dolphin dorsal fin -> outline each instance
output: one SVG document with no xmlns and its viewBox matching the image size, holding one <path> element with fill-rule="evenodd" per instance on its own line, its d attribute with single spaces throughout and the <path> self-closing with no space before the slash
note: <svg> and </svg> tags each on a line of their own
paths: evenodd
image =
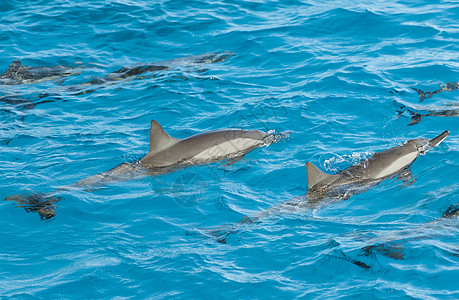
<svg viewBox="0 0 459 300">
<path fill-rule="evenodd" d="M 334 176 L 336 175 L 330 175 L 319 170 L 316 166 L 309 162 L 306 162 L 307 174 L 308 184 L 308 188 L 310 189 L 318 183 Z"/>
<path fill-rule="evenodd" d="M 19 60 L 14 60 L 10 65 L 6 71 L 4 72 L 6 73 L 1 74 L 1 77 L 4 78 L 10 76 L 10 75 L 18 72 L 20 67 L 22 66 Z"/>
<path fill-rule="evenodd" d="M 11 72 L 19 70 L 22 66 L 23 69 L 24 67 L 19 60 L 14 60 L 10 65 L 7 71 L 7 72 L 9 71 Z"/>
<path fill-rule="evenodd" d="M 164 130 L 158 122 L 154 120 L 151 121 L 150 138 L 150 145 L 149 152 L 155 151 L 153 152 L 159 151 L 170 146 L 181 140 L 172 137 L 164 131 Z"/>
<path fill-rule="evenodd" d="M 22 65 L 20 61 L 18 60 L 12 60 L 14 61 L 10 64 L 9 68 L 15 68 Z"/>
</svg>

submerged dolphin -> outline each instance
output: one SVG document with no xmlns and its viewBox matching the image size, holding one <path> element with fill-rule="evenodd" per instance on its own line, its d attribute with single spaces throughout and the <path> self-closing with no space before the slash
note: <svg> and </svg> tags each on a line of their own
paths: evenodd
<svg viewBox="0 0 459 300">
<path fill-rule="evenodd" d="M 179 67 L 186 67 L 199 66 L 205 64 L 211 64 L 221 62 L 234 55 L 233 53 L 225 51 L 220 53 L 216 52 L 207 53 L 169 60 L 148 64 L 134 66 L 124 67 L 103 77 L 94 79 L 91 81 L 81 85 L 95 84 L 99 84 L 107 82 L 118 81 L 138 76 L 148 72 L 153 72 L 167 70 Z"/>
<path fill-rule="evenodd" d="M 6 72 L 0 75 L 0 84 L 9 85 L 13 85 L 27 83 L 32 83 L 45 81 L 68 76 L 81 73 L 82 66 L 73 68 L 59 65 L 55 66 L 49 67 L 40 66 L 34 67 L 24 65 L 23 66 L 19 60 L 14 60 L 11 64 Z"/>
<path fill-rule="evenodd" d="M 121 81 L 132 79 L 142 79 L 148 77 L 144 74 L 160 71 L 183 67 L 201 67 L 206 64 L 218 63 L 224 61 L 235 54 L 225 51 L 223 52 L 212 52 L 153 63 L 130 66 L 125 66 L 114 72 L 110 73 L 103 77 L 96 77 L 89 81 L 74 85 L 62 85 L 57 89 L 53 89 L 53 94 L 56 96 L 61 93 L 70 93 L 73 95 L 80 95 L 93 92 L 101 87 Z M 0 85 L 7 85 L 28 84 L 65 77 L 75 74 L 79 74 L 85 66 L 81 65 L 73 68 L 59 65 L 51 67 L 33 67 L 22 65 L 19 60 L 15 60 L 4 74 L 0 75 Z M 25 96 L 17 95 L 13 96 L 24 98 Z"/>
<path fill-rule="evenodd" d="M 426 113 L 420 113 L 412 111 L 409 111 L 411 116 L 411 120 L 408 126 L 411 126 L 417 124 L 421 121 L 421 119 L 428 116 L 447 117 L 455 117 L 459 116 L 459 108 L 451 108 L 453 109 L 438 110 L 432 111 L 434 110 L 430 110 Z"/>
<path fill-rule="evenodd" d="M 434 235 L 430 234 L 435 226 L 439 226 L 443 227 L 448 220 L 457 220 L 459 217 L 459 203 L 450 205 L 446 211 L 438 218 L 425 224 L 419 225 L 414 228 L 394 231 L 395 232 L 386 233 L 385 236 L 389 236 L 393 238 L 385 239 L 383 243 L 379 241 L 375 243 L 362 248 L 363 254 L 365 256 L 370 256 L 378 253 L 390 258 L 398 260 L 404 259 L 405 244 L 409 242 L 422 240 L 425 239 L 431 239 L 434 237 L 441 237 L 438 234 Z M 372 239 L 374 240 L 381 239 L 377 237 Z M 459 253 L 459 249 L 455 249 L 457 253 Z"/>
<path fill-rule="evenodd" d="M 444 231 L 447 224 L 448 219 L 456 221 L 459 217 L 459 203 L 454 205 L 450 205 L 448 209 L 443 213 L 441 217 L 427 223 L 406 229 L 384 232 L 383 238 L 379 237 L 362 237 L 360 233 L 355 233 L 347 234 L 346 239 L 351 240 L 353 244 L 357 241 L 362 240 L 369 242 L 376 240 L 376 242 L 361 248 L 361 252 L 358 256 L 358 260 L 345 253 L 339 248 L 335 250 L 336 255 L 330 256 L 347 261 L 365 269 L 370 269 L 372 266 L 369 261 L 360 261 L 361 257 L 374 257 L 377 253 L 396 260 L 403 260 L 405 255 L 405 244 L 416 241 L 442 237 Z M 337 241 L 329 244 L 333 247 L 339 247 L 340 245 Z M 457 247 L 452 255 L 459 256 L 459 250 Z M 450 235 L 450 231 L 446 231 L 445 235 Z M 453 221 L 452 223 L 456 225 L 459 223 Z M 433 234 L 435 231 L 440 233 Z M 380 242 L 381 238 L 385 241 Z M 375 235 L 372 232 L 371 236 Z"/>
<path fill-rule="evenodd" d="M 411 118 L 410 122 L 407 126 L 412 126 L 418 124 L 423 118 L 428 116 L 445 117 L 455 117 L 459 116 L 459 105 L 454 103 L 449 105 L 442 106 L 437 109 L 433 110 L 432 109 L 426 110 L 411 108 L 394 100 L 394 104 L 401 110 L 397 110 L 398 114 L 397 118 L 403 115 L 407 110 Z"/>
<path fill-rule="evenodd" d="M 158 175 L 173 171 L 182 167 L 219 161 L 224 159 L 237 160 L 257 147 L 267 146 L 284 138 L 289 133 L 267 133 L 257 130 L 230 129 L 209 131 L 183 139 L 176 139 L 167 134 L 157 121 L 151 120 L 150 147 L 147 155 L 137 162 L 133 163 L 123 163 L 105 172 L 91 176 L 47 194 L 34 194 L 30 196 L 18 195 L 6 197 L 5 200 L 18 202 L 18 206 L 24 207 L 28 211 L 38 212 L 42 219 L 49 219 L 55 216 L 54 207 L 60 199 L 54 195 L 59 191 L 77 188 L 93 189 L 107 184 L 111 182 L 126 180 L 145 175 Z"/>
<path fill-rule="evenodd" d="M 448 107 L 445 107 L 445 109 L 439 110 L 429 110 L 425 113 L 421 113 L 409 110 L 409 112 L 411 116 L 411 120 L 408 126 L 411 126 L 417 124 L 421 121 L 421 119 L 428 116 L 445 117 L 455 117 L 459 116 L 459 106 L 457 105 L 452 105 Z"/>
<path fill-rule="evenodd" d="M 0 97 L 0 102 L 3 102 L 11 105 L 20 109 L 31 109 L 35 107 L 35 103 L 26 98 L 22 97 L 8 96 L 2 96 L 4 97 Z"/>
<path fill-rule="evenodd" d="M 412 89 L 418 93 L 421 102 L 428 98 L 430 98 L 434 95 L 439 93 L 443 91 L 448 92 L 459 90 L 459 81 L 455 83 L 452 82 L 448 82 L 444 84 L 441 85 L 440 88 L 432 92 L 425 92 L 419 89 L 412 87 Z"/>
<path fill-rule="evenodd" d="M 2 102 L 8 104 L 8 106 L 14 107 L 15 109 L 22 110 L 32 109 L 38 104 L 46 103 L 48 102 L 52 102 L 52 100 L 40 100 L 47 97 L 51 95 L 47 94 L 40 94 L 38 95 L 31 95 L 17 96 L 13 95 L 9 96 L 4 96 L 0 97 L 0 102 Z M 7 109 L 0 109 L 0 111 L 4 111 Z"/>
<path fill-rule="evenodd" d="M 258 213 L 252 217 L 245 217 L 239 222 L 234 225 L 228 230 L 228 227 L 208 231 L 212 236 L 216 237 L 218 242 L 225 243 L 227 236 L 238 232 L 241 225 L 256 222 L 263 218 L 270 217 L 280 213 L 288 213 L 297 212 L 301 210 L 317 208 L 328 200 L 332 201 L 341 200 L 345 200 L 356 194 L 363 192 L 372 186 L 374 186 L 386 179 L 392 178 L 403 174 L 420 155 L 424 155 L 427 151 L 437 146 L 449 135 L 450 131 L 446 131 L 432 139 L 419 138 L 407 141 L 403 144 L 375 154 L 368 158 L 333 175 L 325 173 L 320 170 L 310 162 L 306 162 L 308 185 L 308 191 L 306 195 L 296 197 L 274 206 Z"/>
<path fill-rule="evenodd" d="M 122 80 L 140 75 L 149 72 L 160 71 L 183 66 L 188 67 L 222 62 L 235 54 L 227 51 L 222 53 L 213 52 L 190 56 L 154 63 L 127 67 L 123 67 L 117 71 L 113 72 L 102 78 L 97 78 L 85 83 L 79 85 L 98 84 L 106 82 Z M 9 85 L 14 85 L 18 84 L 39 82 L 81 73 L 84 66 L 71 67 L 59 65 L 50 67 L 40 66 L 33 67 L 24 65 L 18 60 L 14 60 L 6 71 L 0 75 L 0 84 Z"/>
</svg>

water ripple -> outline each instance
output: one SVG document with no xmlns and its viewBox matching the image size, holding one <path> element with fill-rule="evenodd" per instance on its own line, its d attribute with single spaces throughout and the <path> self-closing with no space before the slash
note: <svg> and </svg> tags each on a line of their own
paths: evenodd
<svg viewBox="0 0 459 300">
<path fill-rule="evenodd" d="M 173 136 L 179 138 L 218 128 L 240 128 L 293 133 L 281 142 L 255 150 L 231 166 L 223 162 L 184 169 L 162 176 L 134 179 L 89 192 L 69 190 L 55 195 L 61 198 L 55 219 L 44 221 L 11 201 L 1 201 L 0 296 L 16 298 L 108 298 L 121 297 L 152 298 L 254 298 L 269 297 L 342 298 L 361 297 L 458 298 L 456 278 L 459 255 L 457 218 L 441 217 L 450 206 L 458 203 L 458 187 L 457 89 L 453 88 L 458 81 L 458 5 L 453 1 L 335 1 L 291 0 L 279 2 L 247 1 L 140 1 L 120 0 L 100 2 L 58 0 L 26 2 L 12 1 L 0 3 L 0 74 L 16 59 L 28 67 L 83 66 L 78 74 L 13 85 L 0 84 L 0 191 L 4 198 L 11 195 L 45 193 L 122 164 L 140 159 L 148 150 L 150 120 L 155 119 Z M 399 180 L 389 180 L 346 201 L 329 203 L 321 209 L 300 211 L 268 217 L 260 223 L 245 224 L 222 244 L 207 234 L 210 228 L 221 228 L 307 192 L 306 160 L 332 174 L 377 152 L 414 138 L 432 136 L 449 129 L 452 134 L 438 147 L 416 161 L 411 168 L 414 180 L 408 185 Z"/>
</svg>

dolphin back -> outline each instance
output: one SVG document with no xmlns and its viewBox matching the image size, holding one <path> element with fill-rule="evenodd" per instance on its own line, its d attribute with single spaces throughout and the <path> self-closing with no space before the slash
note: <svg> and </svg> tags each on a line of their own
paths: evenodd
<svg viewBox="0 0 459 300">
<path fill-rule="evenodd" d="M 242 156 L 253 149 L 261 145 L 268 134 L 258 130 L 249 130 L 235 129 L 207 131 L 184 139 L 183 140 L 174 138 L 167 134 L 157 121 L 151 120 L 150 143 L 150 148 L 148 154 L 139 161 L 149 168 L 157 168 L 169 167 L 181 164 L 197 164 Z"/>
</svg>

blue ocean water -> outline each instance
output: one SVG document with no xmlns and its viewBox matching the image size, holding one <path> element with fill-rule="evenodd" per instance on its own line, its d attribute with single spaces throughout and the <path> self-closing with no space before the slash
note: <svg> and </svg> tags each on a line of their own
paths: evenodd
<svg viewBox="0 0 459 300">
<path fill-rule="evenodd" d="M 78 190 L 61 191 L 55 218 L 44 220 L 9 201 L 0 201 L 0 296 L 7 298 L 216 298 L 386 298 L 459 299 L 459 230 L 457 218 L 440 218 L 450 205 L 459 203 L 459 121 L 457 117 L 459 90 L 443 90 L 422 101 L 415 89 L 432 92 L 459 80 L 459 4 L 455 1 L 128 1 L 0 1 L 0 74 L 17 58 L 26 66 L 87 66 L 77 75 L 32 83 L 0 86 L 0 194 L 3 198 L 16 194 L 44 193 L 144 156 L 148 150 L 150 119 L 156 119 L 173 137 L 182 138 L 208 130 L 227 128 L 291 131 L 290 137 L 276 144 L 256 149 L 231 166 L 223 162 L 186 168 L 164 175 L 114 183 L 90 192 Z M 331 174 L 375 153 L 417 137 L 432 138 L 447 129 L 452 134 L 440 145 L 412 164 L 413 181 L 389 180 L 345 201 L 327 204 L 321 209 L 273 216 L 245 226 L 223 244 L 204 234 L 206 228 L 219 228 L 308 192 L 305 164 L 308 160 Z M 126 66 L 142 65 L 212 52 L 234 54 L 223 61 L 210 64 L 183 64 L 125 79 L 86 87 L 82 94 L 80 84 L 99 79 Z M 409 126 L 413 116 L 422 116 L 419 122 Z"/>
</svg>

